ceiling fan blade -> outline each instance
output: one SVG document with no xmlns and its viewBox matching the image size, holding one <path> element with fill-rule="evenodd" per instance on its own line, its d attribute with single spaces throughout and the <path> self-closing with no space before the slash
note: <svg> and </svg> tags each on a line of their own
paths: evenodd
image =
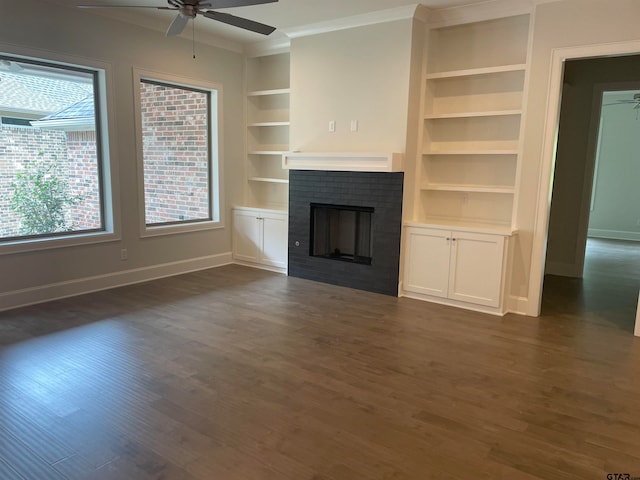
<svg viewBox="0 0 640 480">
<path fill-rule="evenodd" d="M 200 7 L 215 9 L 219 9 L 249 6 L 272 3 L 278 2 L 280 0 L 208 0 L 199 4 L 199 8 Z"/>
<path fill-rule="evenodd" d="M 76 5 L 77 8 L 91 9 L 92 8 L 144 8 L 164 10 L 176 10 L 176 8 L 170 7 L 147 6 L 135 5 Z"/>
<path fill-rule="evenodd" d="M 208 11 L 206 12 L 202 12 L 203 15 L 214 20 L 251 31 L 265 35 L 270 34 L 277 29 L 271 26 L 233 15 L 212 11 Z"/>
<path fill-rule="evenodd" d="M 172 36 L 176 36 L 180 34 L 184 29 L 188 22 L 191 17 L 185 16 L 179 13 L 178 14 L 173 21 L 169 27 L 166 33 L 166 37 Z"/>
</svg>

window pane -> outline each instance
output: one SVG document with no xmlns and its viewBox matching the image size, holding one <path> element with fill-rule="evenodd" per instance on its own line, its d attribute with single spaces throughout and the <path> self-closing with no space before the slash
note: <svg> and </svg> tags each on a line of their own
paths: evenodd
<svg viewBox="0 0 640 480">
<path fill-rule="evenodd" d="M 145 213 L 145 223 L 149 225 L 212 220 L 210 181 L 209 125 L 210 97 L 209 92 L 153 82 L 144 80 L 140 85 L 144 179 Z"/>
<path fill-rule="evenodd" d="M 101 185 L 101 169 L 96 131 L 97 125 L 95 109 L 97 91 L 96 72 L 29 61 L 0 55 L 0 185 L 0 239 L 5 240 L 104 230 Z"/>
</svg>

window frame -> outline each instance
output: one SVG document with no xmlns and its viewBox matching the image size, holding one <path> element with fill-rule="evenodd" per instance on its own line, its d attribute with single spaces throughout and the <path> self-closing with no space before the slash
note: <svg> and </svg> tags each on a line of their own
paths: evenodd
<svg viewBox="0 0 640 480">
<path fill-rule="evenodd" d="M 221 129 L 222 107 L 222 87 L 216 83 L 163 73 L 134 68 L 133 73 L 134 106 L 135 112 L 136 149 L 138 180 L 138 187 L 140 238 L 152 237 L 202 231 L 223 228 L 222 216 L 224 197 L 222 186 L 222 133 Z M 209 173 L 208 186 L 210 219 L 202 220 L 190 220 L 159 224 L 146 224 L 144 172 L 144 156 L 142 134 L 142 119 L 140 85 L 143 81 L 150 83 L 208 92 L 210 100 L 208 119 L 208 167 Z"/>
<path fill-rule="evenodd" d="M 111 126 L 115 124 L 113 117 L 114 108 L 113 101 L 113 69 L 111 64 L 95 60 L 56 54 L 8 45 L 0 43 L 0 55 L 4 58 L 16 59 L 16 61 L 48 66 L 75 71 L 87 72 L 93 74 L 96 130 L 96 146 L 98 166 L 98 180 L 100 184 L 100 207 L 102 223 L 101 228 L 74 232 L 56 232 L 48 235 L 15 237 L 5 240 L 0 238 L 0 256 L 4 255 L 63 248 L 74 246 L 113 242 L 121 239 L 121 221 L 119 213 L 119 189 L 116 163 L 111 152 L 115 151 Z"/>
</svg>

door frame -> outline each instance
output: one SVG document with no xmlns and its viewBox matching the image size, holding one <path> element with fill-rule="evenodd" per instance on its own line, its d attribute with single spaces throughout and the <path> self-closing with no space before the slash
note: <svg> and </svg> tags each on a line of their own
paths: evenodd
<svg viewBox="0 0 640 480">
<path fill-rule="evenodd" d="M 546 110 L 542 156 L 540 164 L 539 186 L 536 205 L 536 214 L 533 235 L 531 270 L 529 285 L 527 314 L 533 316 L 539 316 L 541 310 L 547 240 L 548 236 L 550 206 L 551 200 L 553 172 L 555 167 L 557 134 L 561 104 L 562 83 L 564 74 L 564 65 L 567 60 L 629 55 L 640 54 L 640 41 L 625 42 L 558 48 L 552 50 L 551 67 L 549 85 L 549 93 Z"/>
<path fill-rule="evenodd" d="M 593 90 L 592 108 L 589 126 L 589 135 L 585 161 L 586 161 L 583 184 L 583 190 L 578 229 L 574 264 L 576 277 L 581 278 L 583 275 L 590 214 L 594 205 L 594 187 L 597 181 L 598 156 L 602 137 L 602 106 L 603 96 L 605 92 L 633 90 L 640 90 L 640 80 L 638 81 L 610 82 L 596 83 Z"/>
</svg>

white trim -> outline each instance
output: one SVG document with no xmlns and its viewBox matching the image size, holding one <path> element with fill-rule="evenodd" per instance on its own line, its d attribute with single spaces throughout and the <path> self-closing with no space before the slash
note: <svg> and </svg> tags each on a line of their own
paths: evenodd
<svg viewBox="0 0 640 480">
<path fill-rule="evenodd" d="M 640 232 L 621 231 L 601 229 L 595 229 L 589 228 L 587 237 L 621 240 L 636 241 L 640 241 Z"/>
<path fill-rule="evenodd" d="M 112 242 L 121 240 L 121 237 L 111 232 L 102 232 L 96 232 L 86 233 L 78 232 L 77 234 L 58 236 L 52 236 L 37 238 L 16 239 L 15 241 L 0 242 L 0 256 L 5 255 L 38 251 L 78 246 Z"/>
<path fill-rule="evenodd" d="M 413 292 L 401 291 L 399 293 L 399 297 L 404 297 L 427 302 L 474 311 L 499 316 L 504 316 L 507 312 L 498 307 L 492 307 L 446 298 L 437 297 Z"/>
<path fill-rule="evenodd" d="M 508 296 L 507 303 L 507 311 L 514 314 L 521 315 L 527 315 L 528 307 L 528 299 L 525 297 L 521 297 L 510 295 L 512 296 Z"/>
<path fill-rule="evenodd" d="M 286 34 L 289 38 L 296 38 L 366 26 L 414 18 L 418 5 L 414 4 L 400 7 L 382 10 L 362 14 L 300 26 L 279 29 Z"/>
<path fill-rule="evenodd" d="M 491 0 L 479 3 L 432 10 L 429 15 L 428 22 L 429 28 L 438 28 L 497 19 L 506 17 L 529 14 L 534 10 L 534 6 L 535 0 Z"/>
<path fill-rule="evenodd" d="M 96 111 L 96 122 L 100 120 L 101 134 L 96 136 L 96 144 L 100 140 L 102 169 L 103 221 L 105 230 L 100 232 L 82 233 L 57 237 L 45 237 L 38 239 L 22 239 L 6 242 L 0 242 L 0 255 L 58 248 L 115 241 L 121 239 L 120 197 L 117 147 L 117 128 L 115 118 L 115 84 L 113 76 L 114 66 L 107 61 L 62 54 L 41 49 L 27 48 L 17 45 L 0 43 L 0 52 L 10 55 L 41 62 L 44 62 L 62 67 L 69 66 L 95 71 L 99 87 L 99 118 Z"/>
<path fill-rule="evenodd" d="M 601 44 L 574 47 L 557 48 L 552 50 L 550 71 L 548 87 L 548 95 L 544 129 L 544 137 L 538 182 L 539 186 L 533 235 L 532 251 L 528 298 L 530 299 L 527 314 L 533 316 L 539 316 L 542 299 L 542 287 L 545 267 L 546 245 L 548 233 L 551 181 L 555 160 L 555 154 L 556 132 L 559 120 L 561 91 L 564 67 L 564 62 L 571 59 L 626 55 L 640 53 L 640 40 Z"/>
<path fill-rule="evenodd" d="M 255 263 L 241 260 L 237 259 L 233 259 L 233 263 L 239 265 L 273 272 L 287 275 L 287 267 L 277 267 L 264 264 Z M 282 213 L 281 211 L 277 213 Z"/>
<path fill-rule="evenodd" d="M 635 325 L 634 335 L 640 337 L 640 294 L 639 292 L 638 302 Z"/>
<path fill-rule="evenodd" d="M 71 131 L 95 131 L 95 123 L 93 122 L 87 121 L 87 118 L 77 118 L 73 119 L 64 119 L 30 121 L 32 127 L 54 130 Z"/>
<path fill-rule="evenodd" d="M 141 69 L 133 67 L 133 80 L 136 154 L 138 182 L 139 225 L 141 238 L 185 233 L 189 232 L 215 229 L 224 227 L 224 203 L 223 160 L 224 146 L 223 148 L 222 115 L 223 100 L 222 86 L 212 82 L 182 77 L 171 74 Z M 157 81 L 180 87 L 201 89 L 209 91 L 211 95 L 209 135 L 211 139 L 209 188 L 211 194 L 213 220 L 161 225 L 146 225 L 145 218 L 144 173 L 142 131 L 142 118 L 140 106 L 140 84 L 142 80 Z"/>
<path fill-rule="evenodd" d="M 272 38 L 262 41 L 246 45 L 244 48 L 244 54 L 248 57 L 256 57 L 287 53 L 290 51 L 290 39 L 286 36 L 281 38 Z"/>
<path fill-rule="evenodd" d="M 346 171 L 391 172 L 399 172 L 403 171 L 403 154 L 397 153 L 337 153 L 333 152 L 321 153 L 292 152 L 290 153 L 285 153 L 282 158 L 282 165 L 283 169 L 321 170 Z"/>
<path fill-rule="evenodd" d="M 29 288 L 0 293 L 0 311 L 89 293 L 148 281 L 226 265 L 232 263 L 232 256 L 231 252 L 213 255 L 127 270 L 113 273 L 60 282 Z"/>
</svg>

